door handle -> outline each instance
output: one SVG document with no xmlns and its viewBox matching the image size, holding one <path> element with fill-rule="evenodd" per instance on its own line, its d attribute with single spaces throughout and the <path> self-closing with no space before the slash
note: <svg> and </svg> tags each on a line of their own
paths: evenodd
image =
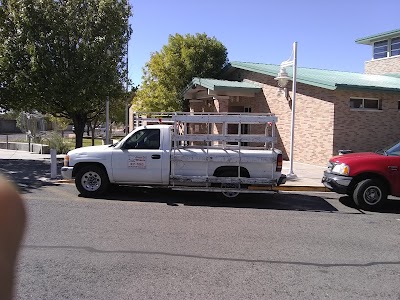
<svg viewBox="0 0 400 300">
<path fill-rule="evenodd" d="M 155 154 L 150 157 L 153 159 L 160 159 L 161 157 L 161 155 L 157 154 Z"/>
</svg>

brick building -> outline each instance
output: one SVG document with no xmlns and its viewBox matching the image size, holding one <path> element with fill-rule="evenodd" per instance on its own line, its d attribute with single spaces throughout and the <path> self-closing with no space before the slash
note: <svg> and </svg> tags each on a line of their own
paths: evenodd
<svg viewBox="0 0 400 300">
<path fill-rule="evenodd" d="M 357 43 L 371 46 L 373 55 L 370 61 L 365 62 L 365 74 L 327 70 L 304 68 L 297 67 L 296 110 L 294 144 L 294 157 L 296 161 L 324 166 L 332 155 L 337 154 L 339 149 L 350 149 L 356 152 L 363 151 L 373 151 L 400 140 L 400 29 L 359 39 Z M 285 159 L 289 159 L 291 116 L 291 89 L 279 93 L 275 78 L 280 70 L 280 65 L 240 62 L 231 62 L 223 71 L 218 79 L 194 78 L 185 91 L 184 96 L 189 101 L 190 109 L 194 111 L 273 113 L 277 115 L 278 147 L 283 151 Z M 246 128 L 251 133 L 258 128 Z M 291 78 L 291 67 L 287 70 Z"/>
</svg>

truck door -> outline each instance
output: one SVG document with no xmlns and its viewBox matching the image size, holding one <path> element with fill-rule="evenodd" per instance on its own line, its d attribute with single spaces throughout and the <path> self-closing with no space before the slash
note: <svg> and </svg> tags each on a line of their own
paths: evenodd
<svg viewBox="0 0 400 300">
<path fill-rule="evenodd" d="M 160 149 L 160 129 L 143 129 L 135 133 L 118 149 L 114 149 L 112 156 L 112 171 L 115 182 L 120 183 L 151 184 L 162 184 L 162 163 L 166 154 L 163 150 Z"/>
</svg>

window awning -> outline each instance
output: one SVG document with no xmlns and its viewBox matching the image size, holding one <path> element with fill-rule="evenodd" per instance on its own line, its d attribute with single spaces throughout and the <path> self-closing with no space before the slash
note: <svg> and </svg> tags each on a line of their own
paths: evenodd
<svg viewBox="0 0 400 300">
<path fill-rule="evenodd" d="M 213 79 L 207 78 L 201 78 L 195 77 L 183 92 L 184 98 L 187 99 L 204 99 L 209 98 L 215 96 L 241 96 L 254 97 L 256 93 L 260 92 L 262 90 L 261 86 L 255 83 Z"/>
</svg>

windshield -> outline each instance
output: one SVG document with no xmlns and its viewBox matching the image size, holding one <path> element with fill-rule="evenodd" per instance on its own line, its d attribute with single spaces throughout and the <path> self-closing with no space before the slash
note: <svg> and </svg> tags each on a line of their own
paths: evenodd
<svg viewBox="0 0 400 300">
<path fill-rule="evenodd" d="M 382 154 L 390 156 L 400 156 L 400 141 L 397 142 L 391 145 L 390 146 L 377 151 L 375 153 Z"/>
</svg>

